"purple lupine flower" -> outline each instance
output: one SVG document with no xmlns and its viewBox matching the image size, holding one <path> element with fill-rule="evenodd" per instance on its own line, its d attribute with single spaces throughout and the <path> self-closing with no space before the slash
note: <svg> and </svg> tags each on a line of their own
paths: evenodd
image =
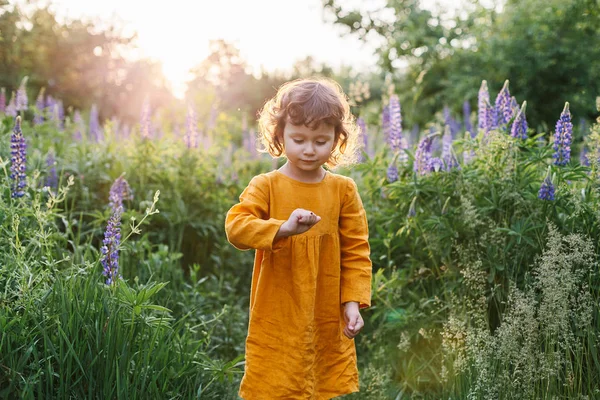
<svg viewBox="0 0 600 400">
<path fill-rule="evenodd" d="M 46 98 L 45 103 L 45 107 L 47 110 L 48 115 L 52 114 L 52 110 L 54 109 L 55 101 L 55 100 L 51 95 L 47 95 Z"/>
<path fill-rule="evenodd" d="M 484 115 L 484 130 L 485 134 L 490 133 L 488 132 L 496 127 L 497 127 L 497 121 L 496 123 L 497 116 L 495 108 L 490 105 L 489 101 L 485 101 Z"/>
<path fill-rule="evenodd" d="M 140 120 L 140 134 L 143 139 L 149 139 L 151 136 L 151 113 L 150 102 L 148 97 L 146 97 L 143 102 Z"/>
<path fill-rule="evenodd" d="M 441 156 L 444 161 L 445 161 L 450 157 L 451 153 L 452 143 L 453 139 L 450 126 L 446 125 L 445 125 L 444 129 L 444 133 L 442 139 L 442 152 Z"/>
<path fill-rule="evenodd" d="M 512 115 L 516 115 L 517 111 L 518 113 L 519 106 L 515 97 L 516 96 L 511 96 L 511 98 L 510 107 L 512 111 Z"/>
<path fill-rule="evenodd" d="M 444 171 L 449 171 L 454 168 L 459 167 L 458 161 L 452 150 L 452 141 L 453 141 L 450 129 L 448 126 L 446 126 L 442 140 L 442 159 L 444 166 Z"/>
<path fill-rule="evenodd" d="M 415 159 L 413 169 L 417 174 L 422 175 L 426 174 L 428 171 L 429 162 L 431 157 L 431 150 L 433 139 L 433 135 L 428 135 L 423 138 L 419 143 L 417 149 L 415 153 Z"/>
<path fill-rule="evenodd" d="M 183 139 L 188 149 L 198 147 L 198 138 L 197 123 L 196 114 L 193 106 L 189 103 L 188 110 L 186 120 L 186 132 Z"/>
<path fill-rule="evenodd" d="M 113 212 L 119 207 L 123 206 L 123 200 L 132 200 L 133 196 L 132 191 L 128 183 L 123 176 L 121 176 L 116 179 L 111 187 L 109 194 L 109 205 Z"/>
<path fill-rule="evenodd" d="M 396 167 L 394 160 L 389 166 L 387 170 L 387 179 L 389 183 L 392 183 L 398 180 L 399 176 L 397 166 Z"/>
<path fill-rule="evenodd" d="M 363 148 L 364 152 L 367 153 L 368 149 L 368 139 L 367 135 L 366 124 L 363 118 L 359 117 L 356 122 L 359 128 L 359 134 L 361 138 L 362 136 Z M 363 157 L 361 153 L 361 162 L 363 159 Z"/>
<path fill-rule="evenodd" d="M 402 126 L 401 108 L 399 100 L 397 95 L 393 95 L 390 97 L 389 110 L 389 125 L 390 123 L 388 141 L 391 150 L 396 153 L 401 150 Z"/>
<path fill-rule="evenodd" d="M 409 149 L 409 145 L 407 140 L 403 135 L 400 141 L 400 150 L 398 154 L 398 160 L 401 165 L 407 165 L 409 160 L 408 155 L 405 150 Z"/>
<path fill-rule="evenodd" d="M 57 128 L 61 131 L 64 130 L 64 107 L 63 102 L 62 100 L 58 100 L 55 105 L 55 113 L 53 118 L 56 123 Z"/>
<path fill-rule="evenodd" d="M 22 111 L 26 111 L 28 106 L 28 98 L 26 90 L 26 86 L 28 78 L 27 76 L 23 78 L 23 79 L 16 94 L 16 102 L 15 104 L 17 112 Z"/>
<path fill-rule="evenodd" d="M 5 88 L 3 87 L 1 88 L 0 89 L 0 113 L 5 113 L 6 109 L 6 95 Z"/>
<path fill-rule="evenodd" d="M 525 112 L 527 103 L 524 101 L 521 107 L 518 111 L 516 116 L 513 122 L 511 130 L 511 136 L 515 138 L 523 139 L 527 139 L 527 133 L 528 125 Z"/>
<path fill-rule="evenodd" d="M 44 121 L 44 116 L 43 114 L 45 105 L 44 98 L 44 88 L 42 88 L 39 93 L 37 98 L 36 101 L 34 112 L 34 117 L 33 121 L 34 125 L 39 125 L 43 123 Z"/>
<path fill-rule="evenodd" d="M 90 111 L 89 122 L 89 131 L 90 135 L 89 136 L 93 141 L 98 142 L 101 140 L 101 130 L 100 126 L 98 110 L 96 104 L 93 104 Z"/>
<path fill-rule="evenodd" d="M 382 111 L 382 128 L 384 136 L 386 142 L 389 143 L 390 131 L 390 110 L 388 106 L 384 105 Z"/>
<path fill-rule="evenodd" d="M 121 237 L 121 217 L 124 209 L 123 200 L 132 198 L 131 190 L 126 180 L 122 176 L 117 178 L 111 187 L 109 194 L 109 204 L 112 210 L 112 214 L 108 221 L 101 250 L 101 262 L 103 266 L 103 275 L 107 277 L 106 284 L 110 285 L 116 282 L 118 276 L 119 262 L 119 248 Z"/>
<path fill-rule="evenodd" d="M 479 90 L 478 99 L 478 129 L 487 132 L 489 131 L 491 127 L 488 123 L 488 111 L 490 99 L 487 85 L 487 81 L 483 80 L 481 86 Z"/>
<path fill-rule="evenodd" d="M 583 145 L 580 154 L 580 164 L 589 167 L 590 165 L 587 148 Z"/>
<path fill-rule="evenodd" d="M 448 106 L 444 106 L 443 113 L 444 117 L 445 125 L 449 126 L 451 134 L 453 138 L 457 135 L 460 129 L 460 127 L 458 123 L 451 115 L 450 110 Z"/>
<path fill-rule="evenodd" d="M 550 177 L 551 176 L 546 176 L 546 177 L 543 182 L 538 193 L 538 198 L 542 200 L 546 200 L 551 201 L 555 200 L 555 188 Z"/>
<path fill-rule="evenodd" d="M 50 151 L 47 156 L 46 162 L 48 169 L 48 175 L 46 178 L 45 186 L 49 187 L 56 190 L 58 186 L 58 179 L 56 169 L 56 162 L 53 151 Z"/>
<path fill-rule="evenodd" d="M 11 165 L 10 170 L 11 172 L 10 177 L 13 181 L 11 188 L 11 194 L 13 198 L 23 197 L 25 193 L 26 179 L 26 142 L 21 129 L 21 116 L 16 116 L 15 123 L 11 137 Z"/>
<path fill-rule="evenodd" d="M 428 160 L 427 168 L 427 172 L 438 172 L 444 169 L 444 163 L 440 158 L 436 157 L 433 157 Z"/>
<path fill-rule="evenodd" d="M 101 262 L 103 266 L 103 275 L 107 278 L 105 282 L 108 285 L 114 284 L 119 276 L 118 274 L 119 266 L 119 248 L 121 237 L 121 226 L 122 206 L 115 211 L 114 211 L 108 221 L 106 230 L 104 236 L 103 245 L 101 248 Z"/>
<path fill-rule="evenodd" d="M 500 125 L 503 125 L 508 123 L 512 117 L 511 100 L 509 89 L 509 82 L 510 81 L 506 80 L 501 90 L 496 97 L 495 106 L 497 121 L 496 127 Z"/>
<path fill-rule="evenodd" d="M 572 136 L 572 129 L 571 116 L 568 102 L 566 102 L 563 110 L 556 124 L 553 148 L 555 152 L 553 155 L 555 165 L 562 166 L 566 165 L 570 160 Z"/>
<path fill-rule="evenodd" d="M 74 129 L 73 134 L 73 138 L 76 140 L 81 140 L 85 132 L 85 125 L 80 113 L 79 110 L 75 110 L 73 120 L 75 126 Z"/>
<path fill-rule="evenodd" d="M 18 112 L 16 108 L 16 100 L 15 102 L 16 95 L 13 90 L 11 98 L 5 110 L 5 114 L 14 118 L 18 115 Z"/>
<path fill-rule="evenodd" d="M 465 100 L 463 104 L 463 114 L 465 131 L 469 132 L 472 136 L 476 134 L 473 131 L 473 127 L 471 121 L 471 109 L 470 104 L 468 100 Z"/>
</svg>

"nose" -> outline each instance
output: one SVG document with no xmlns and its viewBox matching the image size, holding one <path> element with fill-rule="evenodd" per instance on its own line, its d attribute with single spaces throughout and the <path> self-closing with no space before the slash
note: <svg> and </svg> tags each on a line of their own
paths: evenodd
<svg viewBox="0 0 600 400">
<path fill-rule="evenodd" d="M 314 148 L 314 144 L 310 143 L 309 143 L 304 147 L 303 151 L 305 154 L 310 155 L 314 154 L 315 152 Z"/>
</svg>

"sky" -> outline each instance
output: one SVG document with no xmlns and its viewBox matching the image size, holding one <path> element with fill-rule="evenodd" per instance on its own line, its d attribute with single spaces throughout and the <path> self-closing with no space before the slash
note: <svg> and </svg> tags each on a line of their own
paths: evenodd
<svg viewBox="0 0 600 400">
<path fill-rule="evenodd" d="M 339 35 L 344 32 L 343 27 L 324 22 L 324 15 L 321 0 L 173 0 L 166 1 L 108 0 L 95 1 L 83 0 L 51 0 L 51 7 L 59 17 L 90 18 L 95 21 L 115 19 L 129 31 L 135 30 L 138 34 L 139 56 L 154 58 L 163 64 L 163 72 L 172 85 L 174 93 L 179 97 L 183 95 L 189 70 L 203 60 L 208 54 L 209 40 L 221 38 L 236 45 L 247 62 L 257 73 L 262 66 L 267 70 L 289 70 L 295 62 L 310 55 L 318 62 L 324 62 L 335 68 L 344 65 L 351 65 L 358 70 L 364 70 L 375 65 L 374 45 L 366 45 L 350 34 Z M 375 3 L 380 0 L 369 0 Z"/>
<path fill-rule="evenodd" d="M 325 63 L 334 68 L 349 64 L 356 71 L 372 70 L 378 60 L 375 54 L 378 43 L 373 40 L 368 43 L 361 42 L 355 35 L 350 35 L 347 28 L 332 24 L 333 16 L 323 11 L 322 0 L 178 0 L 158 1 L 136 0 L 46 0 L 59 19 L 82 18 L 100 24 L 107 21 L 115 21 L 127 35 L 137 31 L 137 47 L 136 56 L 150 58 L 162 63 L 163 71 L 177 97 L 183 97 L 189 70 L 208 56 L 210 40 L 223 39 L 233 44 L 239 49 L 242 56 L 256 74 L 263 68 L 269 71 L 280 70 L 290 70 L 294 63 L 310 55 L 319 63 Z M 336 0 L 348 9 L 379 9 L 386 0 Z M 422 0 L 422 6 L 434 10 L 444 7 L 456 9 L 463 0 Z M 20 3 L 26 0 L 13 0 Z"/>
</svg>

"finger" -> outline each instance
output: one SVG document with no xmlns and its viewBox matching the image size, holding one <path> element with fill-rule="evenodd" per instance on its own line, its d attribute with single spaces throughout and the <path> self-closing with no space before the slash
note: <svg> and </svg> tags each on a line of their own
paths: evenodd
<svg viewBox="0 0 600 400">
<path fill-rule="evenodd" d="M 356 325 L 358 320 L 358 316 L 353 316 L 350 318 L 350 322 L 348 324 L 348 329 L 352 332 L 354 332 L 356 329 Z"/>
<path fill-rule="evenodd" d="M 354 330 L 356 332 L 360 331 L 364 326 L 364 322 L 362 318 L 359 318 L 356 323 Z"/>
</svg>

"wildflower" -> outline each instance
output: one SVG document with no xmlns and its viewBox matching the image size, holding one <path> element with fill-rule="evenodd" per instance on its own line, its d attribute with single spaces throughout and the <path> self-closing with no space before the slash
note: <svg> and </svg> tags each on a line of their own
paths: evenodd
<svg viewBox="0 0 600 400">
<path fill-rule="evenodd" d="M 450 129 L 450 127 L 446 126 L 444 132 L 442 140 L 442 159 L 444 166 L 444 171 L 449 171 L 454 168 L 459 166 L 458 162 L 452 150 L 452 135 Z"/>
<path fill-rule="evenodd" d="M 62 100 L 58 100 L 55 104 L 54 109 L 54 111 L 52 115 L 52 119 L 56 124 L 57 128 L 62 131 L 64 128 L 64 109 L 63 102 Z"/>
<path fill-rule="evenodd" d="M 143 102 L 140 123 L 140 132 L 142 139 L 149 139 L 151 135 L 151 114 L 149 98 L 147 96 Z"/>
<path fill-rule="evenodd" d="M 18 112 L 16 108 L 16 103 L 15 98 L 16 96 L 14 92 L 13 92 L 10 100 L 5 110 L 5 114 L 14 118 L 18 115 Z"/>
<path fill-rule="evenodd" d="M 538 193 L 538 198 L 542 200 L 546 200 L 551 201 L 555 200 L 555 188 L 550 177 L 551 176 L 546 176 L 546 177 L 543 182 Z"/>
<path fill-rule="evenodd" d="M 510 81 L 506 80 L 501 90 L 498 94 L 495 103 L 495 109 L 497 118 L 497 122 L 496 126 L 508 123 L 512 117 L 511 101 L 511 97 L 509 91 L 509 82 Z"/>
<path fill-rule="evenodd" d="M 51 114 L 53 109 L 54 109 L 55 100 L 51 95 L 47 95 L 45 101 L 45 107 L 48 111 L 47 110 L 48 114 Z"/>
<path fill-rule="evenodd" d="M 585 146 L 583 146 L 580 153 L 580 164 L 584 166 L 588 166 L 589 168 L 590 164 L 588 154 L 588 152 Z"/>
<path fill-rule="evenodd" d="M 58 179 L 56 169 L 56 162 L 53 151 L 50 151 L 47 156 L 46 163 L 49 170 L 48 175 L 46 179 L 45 185 L 55 190 L 58 186 Z"/>
<path fill-rule="evenodd" d="M 387 179 L 389 183 L 392 183 L 398 180 L 399 176 L 397 166 L 396 167 L 394 160 L 389 166 L 387 170 Z"/>
<path fill-rule="evenodd" d="M 123 200 L 130 200 L 133 198 L 131 189 L 127 181 L 126 181 L 123 176 L 117 178 L 111 187 L 109 194 L 109 206 L 112 208 L 113 212 L 119 207 L 122 207 L 123 203 Z"/>
<path fill-rule="evenodd" d="M 569 109 L 569 103 L 566 102 L 563 110 L 556 124 L 553 147 L 555 152 L 553 156 L 555 165 L 562 166 L 566 165 L 570 161 L 570 157 L 572 137 L 572 130 L 571 115 Z"/>
<path fill-rule="evenodd" d="M 447 160 L 451 155 L 452 141 L 453 141 L 451 131 L 451 127 L 450 129 L 449 125 L 445 125 L 444 132 L 444 134 L 442 138 L 442 158 L 443 160 Z"/>
<path fill-rule="evenodd" d="M 90 138 L 98 143 L 101 139 L 101 132 L 99 120 L 98 110 L 96 104 L 93 104 L 90 111 L 89 128 Z"/>
<path fill-rule="evenodd" d="M 78 109 L 74 112 L 73 121 L 75 126 L 74 130 L 73 137 L 76 140 L 81 140 L 84 133 L 85 133 L 85 129 L 84 122 Z"/>
<path fill-rule="evenodd" d="M 185 143 L 188 148 L 194 148 L 198 147 L 198 139 L 197 122 L 196 115 L 194 109 L 192 105 L 188 105 L 188 109 L 186 121 L 186 132 L 183 139 Z"/>
<path fill-rule="evenodd" d="M 23 79 L 16 94 L 16 101 L 15 105 L 16 107 L 16 111 L 26 111 L 28 106 L 28 99 L 26 89 L 25 89 L 28 78 L 27 76 L 23 78 Z"/>
<path fill-rule="evenodd" d="M 382 128 L 385 139 L 389 142 L 390 132 L 390 111 L 388 106 L 383 106 L 382 115 Z"/>
<path fill-rule="evenodd" d="M 488 121 L 487 116 L 487 109 L 489 106 L 489 92 L 487 86 L 487 81 L 483 80 L 478 94 L 478 129 L 483 130 L 486 132 L 489 131 L 489 125 L 487 125 Z"/>
<path fill-rule="evenodd" d="M 460 129 L 460 127 L 456 120 L 452 117 L 449 108 L 446 106 L 444 106 L 443 113 L 444 115 L 445 125 L 449 126 L 452 137 L 455 137 L 458 132 Z"/>
<path fill-rule="evenodd" d="M 436 157 L 432 157 L 434 158 L 430 158 L 428 162 L 427 167 L 428 172 L 438 172 L 443 169 L 444 165 L 443 161 L 440 158 Z"/>
<path fill-rule="evenodd" d="M 402 136 L 402 125 L 401 108 L 397 94 L 390 97 L 389 110 L 389 131 L 388 142 L 392 151 L 396 152 L 400 151 L 401 147 L 400 143 Z"/>
<path fill-rule="evenodd" d="M 0 90 L 0 113 L 5 113 L 6 109 L 6 96 L 5 89 L 3 86 Z"/>
<path fill-rule="evenodd" d="M 418 173 L 416 174 L 422 175 L 427 174 L 428 170 L 429 161 L 431 157 L 432 135 L 428 135 L 421 140 L 418 145 L 415 155 L 415 161 L 413 166 L 413 170 Z"/>
<path fill-rule="evenodd" d="M 516 112 L 517 114 L 519 108 L 518 103 L 515 97 L 516 96 L 511 96 L 510 107 L 510 108 L 512 111 L 512 115 L 516 115 Z"/>
<path fill-rule="evenodd" d="M 470 104 L 468 100 L 465 100 L 463 104 L 463 114 L 465 131 L 469 132 L 472 134 L 474 134 L 472 125 L 471 120 L 471 111 Z"/>
<path fill-rule="evenodd" d="M 514 121 L 512 125 L 511 132 L 511 136 L 515 138 L 527 139 L 527 132 L 528 126 L 525 113 L 527 104 L 525 100 L 521 107 L 518 111 Z"/>
<path fill-rule="evenodd" d="M 11 188 L 12 190 L 12 197 L 16 198 L 24 196 L 24 189 L 26 185 L 26 142 L 21 130 L 21 116 L 16 116 L 15 123 L 11 137 L 11 163 L 10 172 L 11 170 L 10 178 L 14 181 Z"/>
<path fill-rule="evenodd" d="M 485 120 L 484 131 L 486 134 L 491 130 L 496 128 L 497 126 L 497 117 L 496 108 L 492 107 L 488 100 L 485 103 L 485 109 L 484 107 L 485 113 L 484 118 Z"/>
<path fill-rule="evenodd" d="M 106 282 L 107 286 L 113 284 L 118 276 L 119 262 L 118 264 L 119 254 L 119 249 L 121 234 L 120 227 L 123 208 L 121 206 L 112 214 L 108 221 L 101 250 L 101 262 L 103 266 L 103 275 L 107 277 Z"/>
<path fill-rule="evenodd" d="M 112 214 L 108 221 L 101 250 L 101 262 L 103 266 L 103 275 L 107 277 L 106 284 L 109 285 L 115 283 L 118 276 L 119 262 L 119 248 L 121 237 L 121 217 L 124 209 L 123 204 L 124 198 L 131 198 L 131 190 L 126 180 L 122 176 L 117 178 L 111 187 L 109 195 L 109 204 L 112 209 Z"/>
<path fill-rule="evenodd" d="M 44 99 L 44 88 L 42 88 L 39 93 L 37 98 L 34 112 L 34 116 L 33 123 L 36 125 L 42 124 L 44 121 L 43 111 L 45 106 Z"/>
<path fill-rule="evenodd" d="M 359 117 L 356 121 L 360 131 L 359 135 L 360 134 L 363 140 L 363 147 L 365 152 L 367 152 L 368 148 L 367 132 L 366 128 L 366 124 L 363 118 Z"/>
</svg>

